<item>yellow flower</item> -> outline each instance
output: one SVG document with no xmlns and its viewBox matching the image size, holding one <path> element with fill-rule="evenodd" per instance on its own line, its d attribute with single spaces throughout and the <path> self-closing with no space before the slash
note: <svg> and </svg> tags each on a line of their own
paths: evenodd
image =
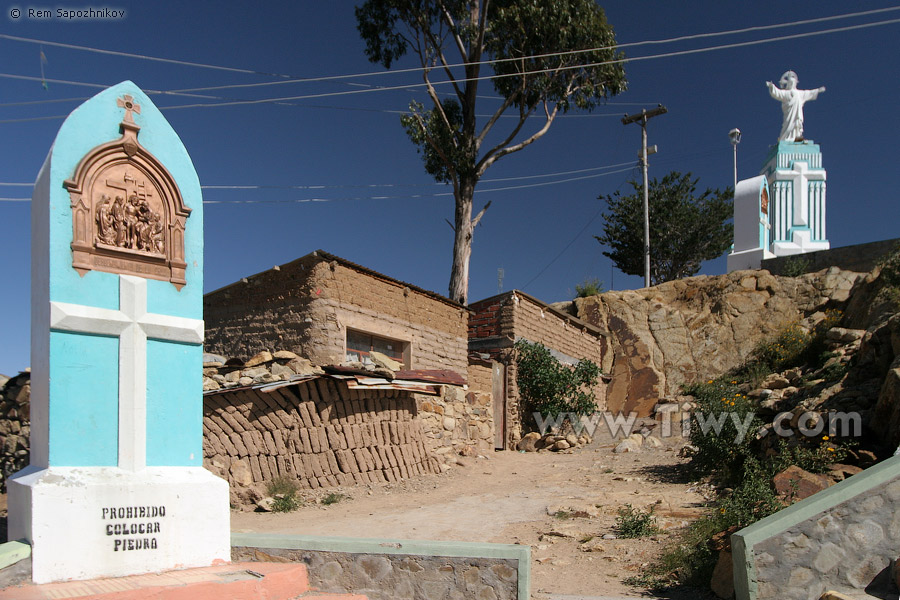
<svg viewBox="0 0 900 600">
<path fill-rule="evenodd" d="M 834 448 L 829 447 L 829 448 L 826 449 L 830 452 L 835 452 Z"/>
<path fill-rule="evenodd" d="M 824 435 L 822 439 L 825 441 L 829 440 L 830 439 L 828 435 Z"/>
</svg>

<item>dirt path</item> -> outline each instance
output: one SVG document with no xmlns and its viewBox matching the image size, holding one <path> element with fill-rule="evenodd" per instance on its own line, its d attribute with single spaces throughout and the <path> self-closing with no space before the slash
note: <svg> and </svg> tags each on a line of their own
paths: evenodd
<svg viewBox="0 0 900 600">
<path fill-rule="evenodd" d="M 662 448 L 615 455 L 612 440 L 600 440 L 572 454 L 499 452 L 486 457 L 459 459 L 462 464 L 439 476 L 425 476 L 397 484 L 338 490 L 350 496 L 330 506 L 310 503 L 290 514 L 232 512 L 233 531 L 359 537 L 447 540 L 526 544 L 532 546 L 532 592 L 535 599 L 546 598 L 548 593 L 593 596 L 641 597 L 640 591 L 623 584 L 620 579 L 637 574 L 657 556 L 671 535 L 665 533 L 642 539 L 602 539 L 612 532 L 618 509 L 627 504 L 641 509 L 653 504 L 661 525 L 671 531 L 699 515 L 704 499 L 697 487 L 677 478 L 678 450 L 683 443 L 680 438 L 671 438 Z"/>
</svg>

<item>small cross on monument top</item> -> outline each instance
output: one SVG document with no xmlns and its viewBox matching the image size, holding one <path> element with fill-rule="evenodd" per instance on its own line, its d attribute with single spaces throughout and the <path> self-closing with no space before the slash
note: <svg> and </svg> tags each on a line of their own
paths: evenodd
<svg viewBox="0 0 900 600">
<path fill-rule="evenodd" d="M 141 113 L 141 106 L 135 102 L 133 97 L 127 94 L 117 99 L 117 105 L 121 108 L 125 108 L 124 122 L 130 123 L 134 123 L 132 112 L 139 114 Z"/>
</svg>

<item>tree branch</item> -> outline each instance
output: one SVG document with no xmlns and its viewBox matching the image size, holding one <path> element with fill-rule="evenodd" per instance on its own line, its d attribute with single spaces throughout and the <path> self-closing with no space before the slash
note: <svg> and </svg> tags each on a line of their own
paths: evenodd
<svg viewBox="0 0 900 600">
<path fill-rule="evenodd" d="M 474 229 L 478 224 L 481 219 L 491 204 L 491 201 L 488 201 L 478 214 L 472 219 L 472 228 Z"/>
<path fill-rule="evenodd" d="M 478 136 L 476 137 L 475 144 L 476 151 L 480 148 L 486 136 L 500 117 L 513 103 L 518 96 L 515 94 L 504 99 L 503 103 L 495 112 L 484 126 Z"/>
</svg>

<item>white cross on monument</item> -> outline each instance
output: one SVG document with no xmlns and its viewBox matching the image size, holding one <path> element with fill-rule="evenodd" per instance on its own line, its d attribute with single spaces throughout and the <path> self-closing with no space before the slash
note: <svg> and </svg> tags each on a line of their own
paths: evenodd
<svg viewBox="0 0 900 600">
<path fill-rule="evenodd" d="M 777 170 L 776 174 L 779 179 L 791 180 L 793 185 L 793 221 L 792 225 L 809 226 L 809 212 L 808 195 L 809 181 L 825 181 L 825 172 L 817 170 L 809 171 L 807 162 L 794 162 L 792 170 Z"/>
<path fill-rule="evenodd" d="M 199 344 L 203 342 L 204 324 L 202 320 L 151 313 L 147 313 L 147 279 L 120 274 L 119 310 L 50 301 L 50 328 L 56 330 L 119 337 L 119 370 L 118 467 L 134 471 L 146 467 L 147 339 L 154 339 L 185 343 Z"/>
</svg>

